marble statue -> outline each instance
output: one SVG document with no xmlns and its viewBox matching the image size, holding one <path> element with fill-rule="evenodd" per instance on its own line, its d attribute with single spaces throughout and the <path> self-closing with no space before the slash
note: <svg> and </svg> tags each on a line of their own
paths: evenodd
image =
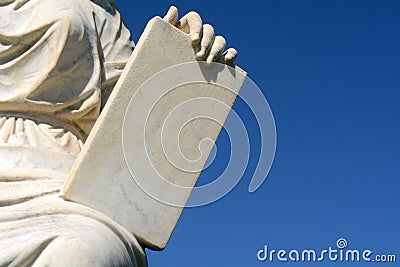
<svg viewBox="0 0 400 267">
<path fill-rule="evenodd" d="M 215 191 L 209 187 L 195 186 L 226 120 L 235 100 L 247 77 L 246 73 L 237 66 L 230 66 L 218 63 L 209 63 L 196 61 L 196 54 L 192 47 L 190 35 L 181 31 L 161 18 L 157 16 L 148 22 L 124 70 L 101 112 L 73 166 L 65 183 L 60 192 L 60 196 L 65 200 L 76 202 L 102 213 L 134 234 L 141 244 L 152 250 L 161 250 L 165 248 L 173 232 L 184 207 L 193 205 L 193 200 L 203 203 L 210 203 L 204 199 L 215 195 Z"/>
<path fill-rule="evenodd" d="M 58 193 L 98 116 L 135 46 L 112 0 L 0 0 L 0 266 L 148 266 L 144 250 L 132 233 L 102 214 L 92 209 L 76 203 L 65 201 L 58 197 Z M 178 10 L 173 6 L 163 19 L 190 35 L 198 60 L 215 61 L 231 64 L 235 60 L 237 53 L 234 49 L 225 50 L 225 41 L 223 37 L 214 35 L 213 26 L 203 25 L 200 16 L 192 11 L 178 20 Z"/>
</svg>

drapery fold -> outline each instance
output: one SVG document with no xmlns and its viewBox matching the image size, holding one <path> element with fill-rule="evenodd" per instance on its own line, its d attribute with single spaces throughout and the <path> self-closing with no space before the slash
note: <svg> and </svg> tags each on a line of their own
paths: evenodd
<svg viewBox="0 0 400 267">
<path fill-rule="evenodd" d="M 125 27 L 112 0 L 0 0 L 0 266 L 77 266 L 73 263 L 86 266 L 147 266 L 145 253 L 132 234 L 100 213 L 78 204 L 64 201 L 57 196 L 85 140 L 99 115 L 106 91 L 112 88 L 120 75 L 134 47 L 129 31 Z"/>
</svg>

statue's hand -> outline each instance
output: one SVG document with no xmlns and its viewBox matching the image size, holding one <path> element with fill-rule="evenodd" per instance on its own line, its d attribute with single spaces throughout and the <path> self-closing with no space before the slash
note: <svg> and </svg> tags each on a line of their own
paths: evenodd
<svg viewBox="0 0 400 267">
<path fill-rule="evenodd" d="M 209 63 L 214 61 L 228 64 L 232 64 L 237 56 L 237 52 L 234 48 L 230 48 L 225 51 L 226 41 L 222 36 L 215 36 L 214 29 L 210 24 L 202 24 L 202 20 L 199 14 L 195 12 L 190 12 L 184 16 L 178 21 L 178 12 L 177 7 L 171 6 L 164 19 L 184 32 L 190 34 L 193 47 L 195 48 L 197 60 L 201 61 L 205 60 Z"/>
</svg>

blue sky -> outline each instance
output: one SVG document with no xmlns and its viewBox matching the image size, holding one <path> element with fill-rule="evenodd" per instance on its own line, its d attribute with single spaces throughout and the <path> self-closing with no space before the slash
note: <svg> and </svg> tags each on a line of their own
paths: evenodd
<svg viewBox="0 0 400 267">
<path fill-rule="evenodd" d="M 294 0 L 238 1 L 127 1 L 117 0 L 117 5 L 136 42 L 148 20 L 156 15 L 163 15 L 171 4 L 177 5 L 182 15 L 193 9 L 202 15 L 204 22 L 214 25 L 217 33 L 225 36 L 229 46 L 234 46 L 239 52 L 237 63 L 248 72 L 250 78 L 257 83 L 268 100 L 276 120 L 278 143 L 274 165 L 266 181 L 257 192 L 250 194 L 248 188 L 257 155 L 257 135 L 252 140 L 252 158 L 247 172 L 236 188 L 224 198 L 210 205 L 185 210 L 166 249 L 162 252 L 148 252 L 150 267 L 165 266 L 304 266 L 304 263 L 259 262 L 255 253 L 266 245 L 275 249 L 324 249 L 330 246 L 334 247 L 338 238 L 346 238 L 351 249 L 370 249 L 376 253 L 395 254 L 400 262 L 400 210 L 400 124 L 400 1 L 329 1 Z M 217 155 L 216 166 L 200 177 L 199 183 L 203 183 L 223 166 L 224 155 Z M 360 266 L 360 263 L 308 263 L 307 266 Z M 240 100 L 234 107 L 252 123 L 252 117 Z M 216 146 L 224 147 L 227 140 L 223 133 Z M 393 266 L 397 264 L 370 263 L 366 265 Z"/>
</svg>

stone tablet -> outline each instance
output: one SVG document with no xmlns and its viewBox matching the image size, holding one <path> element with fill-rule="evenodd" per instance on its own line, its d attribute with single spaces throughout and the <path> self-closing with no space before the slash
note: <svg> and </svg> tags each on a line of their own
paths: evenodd
<svg viewBox="0 0 400 267">
<path fill-rule="evenodd" d="M 206 161 L 226 119 L 246 76 L 245 72 L 237 67 L 233 68 L 220 64 L 207 65 L 203 62 L 196 62 L 195 55 L 189 35 L 182 32 L 160 18 L 155 16 L 148 24 L 135 49 L 123 73 L 109 98 L 74 165 L 67 181 L 60 194 L 62 198 L 82 204 L 103 213 L 133 233 L 143 245 L 151 249 L 160 250 L 165 247 Z"/>
</svg>

